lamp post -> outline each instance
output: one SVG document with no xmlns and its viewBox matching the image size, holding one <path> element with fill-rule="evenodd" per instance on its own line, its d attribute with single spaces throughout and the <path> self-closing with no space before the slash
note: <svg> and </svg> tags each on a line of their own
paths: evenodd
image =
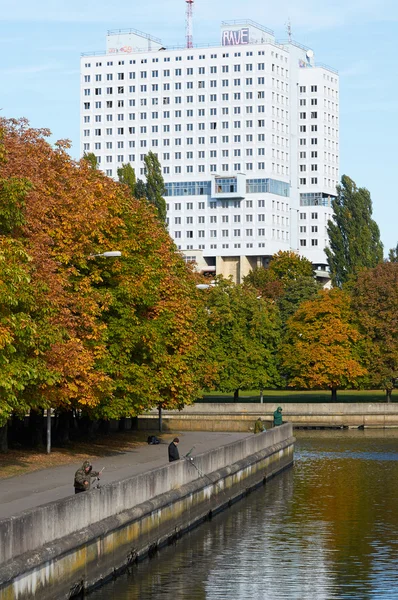
<svg viewBox="0 0 398 600">
<path fill-rule="evenodd" d="M 260 403 L 263 403 L 264 400 L 263 395 L 263 385 L 261 385 L 260 392 Z M 261 306 L 260 305 L 261 323 L 261 328 L 263 324 L 263 314 L 261 310 Z M 262 346 L 262 331 L 260 331 L 260 342 Z M 261 301 L 262 297 L 258 295 L 257 300 Z"/>
<path fill-rule="evenodd" d="M 46 453 L 49 454 L 51 453 L 51 417 L 52 409 L 47 407 L 46 414 Z M 118 258 L 122 256 L 121 251 L 116 250 L 114 251 L 106 251 L 102 253 L 94 254 L 89 255 L 88 258 Z"/>
</svg>

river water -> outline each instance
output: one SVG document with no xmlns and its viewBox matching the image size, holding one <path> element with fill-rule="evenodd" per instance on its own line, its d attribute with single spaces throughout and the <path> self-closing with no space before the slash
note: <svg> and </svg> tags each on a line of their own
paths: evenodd
<svg viewBox="0 0 398 600">
<path fill-rule="evenodd" d="M 354 599 L 398 600 L 398 430 L 340 431 L 301 431 L 296 433 L 295 467 L 275 478 L 246 498 L 183 537 L 174 545 L 161 550 L 154 558 L 144 561 L 116 580 L 90 595 L 90 600 L 315 600 Z"/>
</svg>

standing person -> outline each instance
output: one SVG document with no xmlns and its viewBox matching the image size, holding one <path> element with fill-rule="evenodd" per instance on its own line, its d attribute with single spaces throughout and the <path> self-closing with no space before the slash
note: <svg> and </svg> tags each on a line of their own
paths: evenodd
<svg viewBox="0 0 398 600">
<path fill-rule="evenodd" d="M 175 437 L 168 447 L 169 462 L 177 461 L 180 458 L 179 453 L 177 446 L 179 443 L 179 438 Z"/>
<path fill-rule="evenodd" d="M 260 417 L 255 421 L 254 429 L 254 433 L 256 434 L 260 432 L 263 432 L 265 428 L 264 427 L 263 423 Z"/>
<path fill-rule="evenodd" d="M 275 426 L 273 427 L 282 425 L 283 422 L 282 417 L 282 407 L 278 407 L 274 413 L 273 414 L 273 424 Z"/>
<path fill-rule="evenodd" d="M 91 478 L 100 478 L 100 473 L 92 470 L 92 466 L 89 460 L 83 462 L 82 467 L 77 470 L 75 474 L 74 482 L 75 494 L 83 492 L 90 490 L 91 484 Z"/>
</svg>

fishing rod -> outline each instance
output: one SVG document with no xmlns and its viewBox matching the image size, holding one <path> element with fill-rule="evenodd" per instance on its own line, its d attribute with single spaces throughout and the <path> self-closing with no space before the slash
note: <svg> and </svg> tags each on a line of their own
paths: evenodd
<svg viewBox="0 0 398 600">
<path fill-rule="evenodd" d="M 100 487 L 100 482 L 99 484 L 100 476 L 106 467 L 103 467 L 96 477 L 94 479 L 92 489 L 99 489 Z M 95 484 L 95 488 L 94 486 Z"/>
<path fill-rule="evenodd" d="M 195 464 L 194 459 L 191 455 L 192 451 L 193 451 L 195 447 L 194 445 L 183 457 L 184 459 L 195 468 L 201 477 L 205 478 L 213 485 L 217 486 L 218 488 L 221 492 L 225 492 L 224 488 L 220 486 L 221 485 L 217 482 L 212 481 L 210 477 L 206 474 Z"/>
</svg>

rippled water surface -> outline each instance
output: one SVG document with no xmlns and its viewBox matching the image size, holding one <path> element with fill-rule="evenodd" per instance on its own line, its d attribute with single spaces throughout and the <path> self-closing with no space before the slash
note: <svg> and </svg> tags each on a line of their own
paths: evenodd
<svg viewBox="0 0 398 600">
<path fill-rule="evenodd" d="M 270 600 L 313 600 L 355 599 L 398 600 L 398 431 L 306 431 L 297 433 L 295 466 L 229 509 L 185 536 L 175 545 L 163 549 L 153 558 L 139 564 L 128 573 L 90 595 L 90 600 Z"/>
</svg>

